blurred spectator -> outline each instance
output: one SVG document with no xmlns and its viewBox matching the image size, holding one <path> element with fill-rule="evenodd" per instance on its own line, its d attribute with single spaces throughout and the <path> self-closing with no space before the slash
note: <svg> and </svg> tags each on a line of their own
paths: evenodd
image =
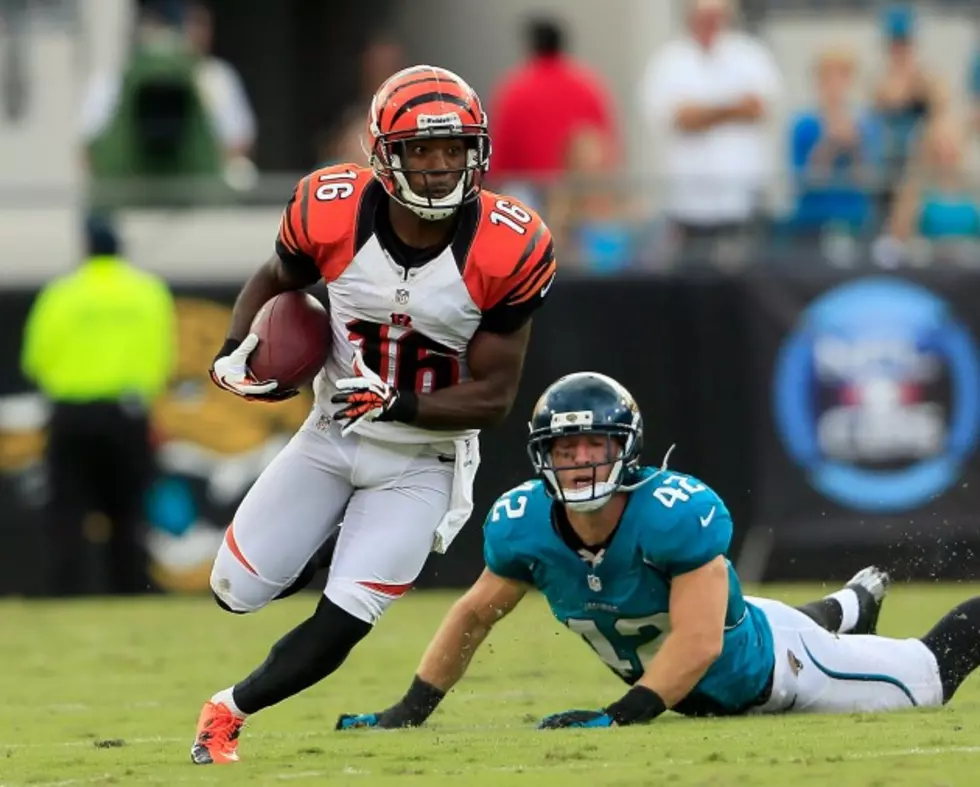
<svg viewBox="0 0 980 787">
<path fill-rule="evenodd" d="M 978 47 L 972 63 L 968 81 L 970 94 L 971 124 L 973 131 L 980 136 L 980 45 Z"/>
<path fill-rule="evenodd" d="M 564 171 L 564 160 L 573 132 L 584 126 L 594 127 L 604 133 L 614 147 L 617 139 L 609 92 L 596 72 L 568 53 L 565 31 L 556 20 L 536 19 L 529 22 L 526 33 L 529 52 L 527 61 L 506 75 L 497 87 L 488 112 L 493 143 L 492 173 L 498 183 L 510 180 L 535 180 L 556 175 Z"/>
<path fill-rule="evenodd" d="M 321 166 L 350 162 L 362 164 L 367 164 L 368 154 L 365 150 L 363 141 L 371 100 L 376 91 L 389 77 L 405 67 L 406 59 L 402 44 L 389 33 L 378 33 L 369 41 L 361 56 L 361 68 L 360 85 L 357 99 L 343 111 L 339 121 L 333 129 L 322 136 L 318 146 Z"/>
<path fill-rule="evenodd" d="M 375 34 L 364 49 L 361 57 L 360 92 L 362 100 L 369 102 L 382 84 L 398 71 L 406 67 L 406 57 L 402 44 L 394 34 L 389 32 Z"/>
<path fill-rule="evenodd" d="M 938 79 L 927 72 L 919 62 L 915 47 L 916 17 L 914 9 L 910 6 L 897 5 L 886 8 L 882 18 L 883 32 L 887 42 L 886 69 L 875 90 L 875 102 L 884 124 L 884 153 L 886 167 L 886 184 L 895 187 L 903 176 L 914 134 L 922 122 L 940 114 L 945 109 L 946 97 Z M 887 200 L 883 204 L 887 208 L 889 204 Z"/>
<path fill-rule="evenodd" d="M 74 272 L 45 285 L 33 305 L 26 324 L 22 354 L 22 371 L 53 404 L 47 447 L 50 494 L 49 521 L 54 574 L 51 585 L 59 595 L 79 594 L 88 589 L 82 561 L 84 524 L 88 515 L 100 511 L 111 521 L 109 591 L 115 593 L 137 593 L 147 591 L 146 561 L 141 538 L 144 493 L 152 479 L 153 464 L 148 415 L 150 402 L 164 391 L 175 359 L 175 312 L 169 289 L 159 278 L 131 267 L 119 255 L 118 242 L 112 229 L 103 220 L 91 219 L 87 228 L 89 258 Z"/>
<path fill-rule="evenodd" d="M 319 166 L 331 166 L 336 164 L 351 163 L 366 165 L 369 154 L 364 147 L 364 138 L 368 115 L 368 107 L 360 102 L 347 108 L 342 114 L 340 120 L 335 129 L 322 137 L 318 145 Z"/>
<path fill-rule="evenodd" d="M 198 84 L 210 115 L 213 120 L 226 157 L 251 156 L 257 136 L 256 119 L 243 81 L 239 73 L 232 64 L 212 54 L 213 29 L 213 16 L 209 7 L 200 2 L 191 2 L 187 7 L 184 20 L 184 31 L 191 49 L 200 59 L 197 76 Z"/>
<path fill-rule="evenodd" d="M 594 127 L 580 127 L 569 139 L 562 164 L 567 178 L 552 190 L 547 212 L 549 225 L 556 243 L 566 257 L 594 272 L 606 274 L 619 272 L 633 263 L 633 241 L 628 218 L 629 210 L 611 177 L 614 162 L 611 142 L 604 130 Z"/>
<path fill-rule="evenodd" d="M 923 134 L 921 142 L 921 156 L 917 156 L 905 182 L 898 194 L 889 226 L 891 245 L 879 245 L 879 252 L 886 249 L 906 260 L 915 261 L 930 259 L 976 265 L 978 261 L 975 253 L 980 236 L 980 211 L 977 200 L 968 186 L 964 165 L 966 138 L 965 125 L 948 114 L 930 121 Z"/>
<path fill-rule="evenodd" d="M 641 87 L 641 103 L 650 122 L 666 129 L 665 155 L 667 180 L 666 213 L 675 226 L 682 251 L 715 246 L 716 241 L 743 240 L 761 209 L 763 190 L 770 172 L 764 121 L 780 89 L 781 77 L 768 50 L 755 37 L 728 29 L 733 11 L 728 0 L 689 0 L 687 7 L 688 35 L 668 43 L 650 62 Z"/>
<path fill-rule="evenodd" d="M 164 175 L 226 175 L 237 185 L 248 186 L 254 174 L 247 158 L 256 138 L 255 118 L 239 74 L 232 65 L 211 55 L 211 18 L 209 10 L 199 3 L 185 4 L 155 0 L 141 10 L 133 53 L 122 72 L 95 74 L 82 101 L 81 132 L 92 174 L 97 178 Z"/>
<path fill-rule="evenodd" d="M 807 233 L 822 231 L 829 223 L 856 234 L 868 229 L 873 217 L 873 203 L 865 188 L 880 176 L 882 136 L 879 122 L 874 115 L 859 108 L 853 102 L 853 90 L 857 63 L 852 51 L 833 47 L 821 53 L 815 63 L 818 103 L 817 109 L 800 113 L 791 124 L 790 135 L 791 166 L 797 181 L 798 201 L 793 223 L 795 231 Z"/>
</svg>

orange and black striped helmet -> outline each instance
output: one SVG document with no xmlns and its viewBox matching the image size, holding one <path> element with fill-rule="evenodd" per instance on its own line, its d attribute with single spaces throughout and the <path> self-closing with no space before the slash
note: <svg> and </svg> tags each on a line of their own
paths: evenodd
<svg viewBox="0 0 980 787">
<path fill-rule="evenodd" d="M 375 94 L 369 112 L 368 122 L 371 162 L 375 175 L 391 197 L 426 220 L 446 219 L 464 203 L 476 198 L 489 165 L 491 148 L 486 114 L 476 93 L 461 77 L 446 69 L 425 65 L 403 69 L 388 79 Z M 403 164 L 405 144 L 414 139 L 459 138 L 466 143 L 466 163 L 452 192 L 438 198 L 417 194 L 410 187 L 405 173 L 437 174 L 434 170 L 407 170 Z"/>
</svg>

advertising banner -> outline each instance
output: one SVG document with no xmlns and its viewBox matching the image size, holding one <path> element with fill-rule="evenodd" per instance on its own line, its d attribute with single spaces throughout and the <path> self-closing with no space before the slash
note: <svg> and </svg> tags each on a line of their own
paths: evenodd
<svg viewBox="0 0 980 787">
<path fill-rule="evenodd" d="M 924 542 L 980 535 L 975 516 L 980 496 L 980 462 L 975 454 L 980 430 L 980 356 L 978 352 L 980 279 L 952 272 L 915 279 L 886 276 L 847 278 L 833 275 L 753 277 L 744 282 L 750 331 L 755 417 L 757 425 L 755 523 L 772 529 L 778 541 L 797 543 Z"/>
<path fill-rule="evenodd" d="M 767 576 L 767 562 L 792 567 L 783 577 L 827 579 L 824 551 L 909 544 L 921 554 L 980 537 L 975 515 L 980 505 L 980 350 L 979 277 L 963 272 L 929 272 L 910 277 L 779 273 L 728 276 L 700 273 L 631 279 L 561 279 L 534 324 L 520 391 L 507 422 L 483 432 L 473 518 L 445 556 L 432 556 L 418 586 L 464 587 L 482 570 L 482 519 L 495 498 L 532 475 L 525 450 L 528 414 L 543 389 L 563 374 L 590 369 L 616 377 L 633 392 L 644 414 L 644 462 L 658 465 L 673 444 L 670 466 L 701 477 L 724 498 L 736 522 L 732 558 L 756 552 L 751 578 Z M 274 406 L 257 406 L 221 392 L 208 381 L 207 369 L 225 334 L 237 286 L 175 287 L 179 329 L 179 366 L 170 388 L 152 409 L 159 472 L 146 502 L 151 576 L 164 591 L 206 590 L 212 557 L 242 495 L 302 422 L 312 402 L 310 393 Z M 47 407 L 17 372 L 23 322 L 35 293 L 6 290 L 0 300 L 0 593 L 43 593 L 46 574 L 43 511 L 48 492 L 43 461 Z M 96 590 L 108 524 L 96 513 L 85 526 Z"/>
</svg>

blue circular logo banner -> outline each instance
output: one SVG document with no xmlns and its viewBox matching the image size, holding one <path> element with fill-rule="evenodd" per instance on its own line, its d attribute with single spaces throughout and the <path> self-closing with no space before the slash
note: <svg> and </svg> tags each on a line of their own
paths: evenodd
<svg viewBox="0 0 980 787">
<path fill-rule="evenodd" d="M 980 434 L 980 360 L 970 331 L 958 321 L 946 302 L 924 287 L 897 278 L 875 277 L 851 282 L 828 291 L 808 306 L 777 357 L 774 380 L 774 405 L 777 430 L 788 453 L 807 473 L 810 484 L 825 496 L 847 507 L 867 512 L 892 513 L 914 509 L 940 494 L 955 483 Z"/>
</svg>

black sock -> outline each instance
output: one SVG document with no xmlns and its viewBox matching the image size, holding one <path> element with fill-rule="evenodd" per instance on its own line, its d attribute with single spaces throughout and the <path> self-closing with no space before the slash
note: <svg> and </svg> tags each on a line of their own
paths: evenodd
<svg viewBox="0 0 980 787">
<path fill-rule="evenodd" d="M 275 704 L 308 688 L 334 672 L 344 661 L 354 646 L 370 632 L 372 625 L 354 617 L 334 604 L 324 596 L 312 616 L 288 633 L 274 645 L 264 663 L 233 688 L 234 703 L 243 713 L 250 714 Z"/>
<path fill-rule="evenodd" d="M 946 614 L 921 640 L 935 655 L 938 663 L 943 689 L 943 703 L 949 702 L 965 678 L 980 665 L 980 597 L 976 597 L 959 605 Z"/>
<path fill-rule="evenodd" d="M 873 633 L 877 623 L 880 606 L 874 599 L 873 595 L 864 587 L 855 585 L 848 587 L 829 596 L 797 607 L 802 612 L 823 628 L 833 633 L 847 633 L 864 634 Z M 850 616 L 848 622 L 848 628 L 844 629 L 845 612 L 840 598 L 843 594 L 849 606 Z M 854 620 L 854 612 L 858 614 Z M 853 599 L 849 594 L 853 594 Z"/>
<path fill-rule="evenodd" d="M 839 632 L 843 619 L 843 610 L 840 603 L 836 599 L 828 597 L 799 606 L 797 609 L 809 617 L 821 627 L 833 633 Z"/>
</svg>

